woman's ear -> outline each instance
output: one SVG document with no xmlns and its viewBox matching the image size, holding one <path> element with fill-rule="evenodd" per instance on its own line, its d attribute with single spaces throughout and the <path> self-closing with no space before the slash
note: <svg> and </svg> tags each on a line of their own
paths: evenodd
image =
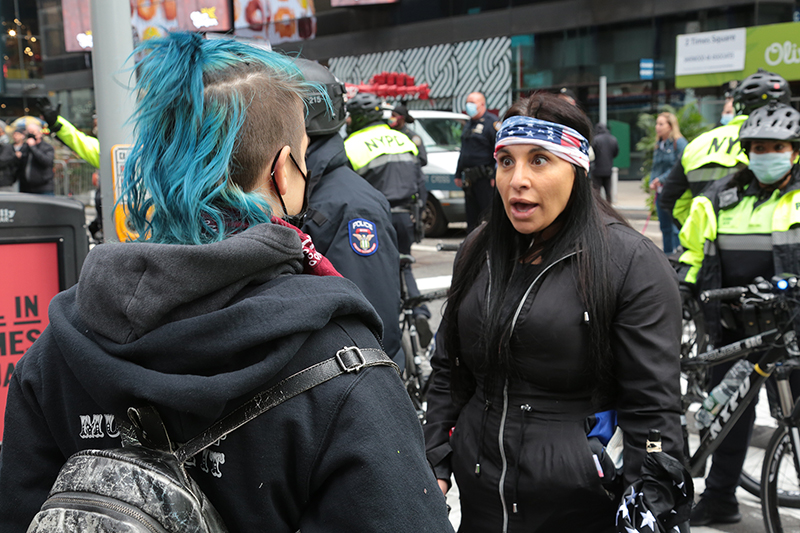
<svg viewBox="0 0 800 533">
<path fill-rule="evenodd" d="M 277 158 L 274 169 L 274 185 L 277 189 L 274 193 L 284 196 L 288 191 L 289 187 L 288 164 L 290 164 L 289 153 L 290 155 L 291 148 L 287 145 L 282 148 Z"/>
</svg>

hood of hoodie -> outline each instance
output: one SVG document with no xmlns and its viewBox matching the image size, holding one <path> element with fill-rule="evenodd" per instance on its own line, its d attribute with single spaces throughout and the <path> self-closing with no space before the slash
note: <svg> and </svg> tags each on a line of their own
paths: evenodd
<svg viewBox="0 0 800 533">
<path fill-rule="evenodd" d="M 344 141 L 340 135 L 336 134 L 313 139 L 307 150 L 306 157 L 309 184 L 308 189 L 309 198 L 314 189 L 319 182 L 323 175 L 331 172 L 335 169 L 344 166 L 349 162 L 345 150 Z"/>
<path fill-rule="evenodd" d="M 352 282 L 343 278 L 303 275 L 301 242 L 293 229 L 263 223 L 215 244 L 190 246 L 141 243 L 109 243 L 94 248 L 87 257 L 77 286 L 58 295 L 49 306 L 50 333 L 74 374 L 99 405 L 118 410 L 131 403 L 131 398 L 143 400 L 201 419 L 217 418 L 228 403 L 264 385 L 290 361 L 310 335 L 337 317 L 355 316 L 376 332 L 380 323 L 375 311 Z"/>
</svg>

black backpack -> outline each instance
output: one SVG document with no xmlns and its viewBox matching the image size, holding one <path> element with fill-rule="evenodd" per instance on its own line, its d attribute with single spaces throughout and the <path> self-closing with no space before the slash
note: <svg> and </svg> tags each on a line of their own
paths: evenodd
<svg viewBox="0 0 800 533">
<path fill-rule="evenodd" d="M 81 451 L 71 456 L 61 470 L 45 502 L 28 529 L 28 533 L 84 532 L 101 533 L 226 533 L 227 529 L 217 511 L 184 469 L 185 462 L 226 435 L 279 404 L 343 373 L 356 372 L 366 367 L 380 365 L 397 367 L 382 350 L 345 347 L 332 358 L 300 371 L 261 393 L 182 446 L 175 449 L 157 412 L 153 407 L 129 408 L 128 414 L 132 424 L 123 424 L 121 429 L 123 448 Z"/>
</svg>

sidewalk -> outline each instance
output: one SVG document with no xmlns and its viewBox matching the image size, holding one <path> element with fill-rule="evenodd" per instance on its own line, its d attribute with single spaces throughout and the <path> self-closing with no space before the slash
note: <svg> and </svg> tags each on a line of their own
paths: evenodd
<svg viewBox="0 0 800 533">
<path fill-rule="evenodd" d="M 661 247 L 662 243 L 662 237 L 658 220 L 650 218 L 647 206 L 647 195 L 641 188 L 641 182 L 637 180 L 635 181 L 619 181 L 617 187 L 617 197 L 614 206 L 636 230 L 642 233 L 655 242 L 657 246 Z"/>
</svg>

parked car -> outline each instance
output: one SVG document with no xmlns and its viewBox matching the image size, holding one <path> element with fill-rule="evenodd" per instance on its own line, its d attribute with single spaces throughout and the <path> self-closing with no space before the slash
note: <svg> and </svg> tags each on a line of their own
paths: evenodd
<svg viewBox="0 0 800 533">
<path fill-rule="evenodd" d="M 462 128 L 470 118 L 465 114 L 442 111 L 426 110 L 410 110 L 410 115 L 415 118 L 415 123 L 409 125 L 422 139 L 427 152 L 428 163 L 423 169 L 426 179 L 426 186 L 429 193 L 423 217 L 426 236 L 437 237 L 445 234 L 449 223 L 466 221 L 464 192 L 455 185 L 454 178 L 460 151 L 461 136 Z M 385 117 L 389 118 L 390 112 L 386 110 Z"/>
</svg>

